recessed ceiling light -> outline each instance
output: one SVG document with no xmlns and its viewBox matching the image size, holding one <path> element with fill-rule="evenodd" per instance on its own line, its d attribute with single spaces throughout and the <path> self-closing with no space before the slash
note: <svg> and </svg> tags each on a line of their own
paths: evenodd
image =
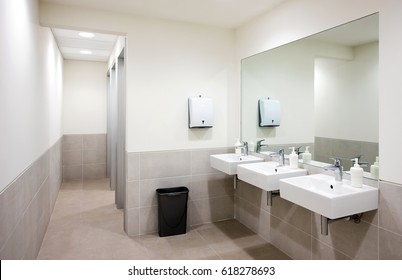
<svg viewBox="0 0 402 280">
<path fill-rule="evenodd" d="M 80 32 L 79 35 L 80 36 L 87 38 L 92 38 L 96 36 L 92 33 L 88 32 Z"/>
<path fill-rule="evenodd" d="M 92 54 L 92 51 L 90 50 L 80 50 L 80 52 L 81 54 L 90 55 Z"/>
</svg>

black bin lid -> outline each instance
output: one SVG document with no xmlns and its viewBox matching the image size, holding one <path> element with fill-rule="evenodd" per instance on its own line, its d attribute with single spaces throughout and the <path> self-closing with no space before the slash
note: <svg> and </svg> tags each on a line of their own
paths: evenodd
<svg viewBox="0 0 402 280">
<path fill-rule="evenodd" d="M 160 188 L 155 191 L 159 194 L 157 195 L 181 194 L 187 193 L 189 192 L 188 188 L 183 186 L 178 186 L 180 187 L 164 188 Z"/>
</svg>

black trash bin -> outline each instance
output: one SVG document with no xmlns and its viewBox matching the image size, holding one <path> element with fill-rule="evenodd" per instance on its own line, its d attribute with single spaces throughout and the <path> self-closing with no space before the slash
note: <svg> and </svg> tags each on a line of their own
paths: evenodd
<svg viewBox="0 0 402 280">
<path fill-rule="evenodd" d="M 168 188 L 161 188 L 156 190 L 158 198 L 158 222 L 159 236 L 161 237 L 182 234 L 186 233 L 187 211 L 188 192 L 189 192 L 188 188 L 183 186 L 178 187 Z"/>
</svg>

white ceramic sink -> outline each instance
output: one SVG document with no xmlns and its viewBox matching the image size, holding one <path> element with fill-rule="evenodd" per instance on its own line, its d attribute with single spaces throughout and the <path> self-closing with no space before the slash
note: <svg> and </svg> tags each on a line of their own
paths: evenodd
<svg viewBox="0 0 402 280">
<path fill-rule="evenodd" d="M 280 180 L 280 196 L 285 199 L 301 206 L 321 215 L 331 219 L 339 218 L 361 213 L 372 210 L 378 209 L 378 189 L 365 185 L 361 188 L 352 187 L 350 180 L 344 180 L 340 182 L 335 181 L 333 176 L 322 174 L 313 175 L 290 178 Z"/>
<path fill-rule="evenodd" d="M 262 189 L 266 191 L 274 191 L 279 190 L 279 180 L 283 178 L 287 178 L 292 177 L 306 175 L 308 171 L 303 169 L 298 168 L 294 169 L 287 166 L 279 166 L 279 162 L 269 161 L 267 162 L 261 162 L 239 165 L 237 169 L 238 178 L 243 181 L 253 185 Z"/>
<path fill-rule="evenodd" d="M 240 164 L 250 163 L 257 162 L 262 162 L 263 160 L 262 158 L 251 155 L 240 155 L 232 153 L 228 153 L 230 154 L 221 154 L 211 155 L 210 157 L 210 161 L 211 167 L 212 167 L 230 175 L 234 175 L 237 174 L 237 166 Z"/>
<path fill-rule="evenodd" d="M 271 156 L 277 154 L 276 152 L 268 151 L 260 151 L 259 153 L 264 155 Z"/>
</svg>

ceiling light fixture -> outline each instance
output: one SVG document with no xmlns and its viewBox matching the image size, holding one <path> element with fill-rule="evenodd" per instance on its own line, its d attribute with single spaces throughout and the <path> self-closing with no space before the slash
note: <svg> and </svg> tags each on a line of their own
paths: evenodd
<svg viewBox="0 0 402 280">
<path fill-rule="evenodd" d="M 87 38 L 92 38 L 96 36 L 92 33 L 88 32 L 81 32 L 80 31 L 79 36 Z"/>
<path fill-rule="evenodd" d="M 86 55 L 91 55 L 92 53 L 92 51 L 90 50 L 80 50 L 80 53 Z"/>
</svg>

